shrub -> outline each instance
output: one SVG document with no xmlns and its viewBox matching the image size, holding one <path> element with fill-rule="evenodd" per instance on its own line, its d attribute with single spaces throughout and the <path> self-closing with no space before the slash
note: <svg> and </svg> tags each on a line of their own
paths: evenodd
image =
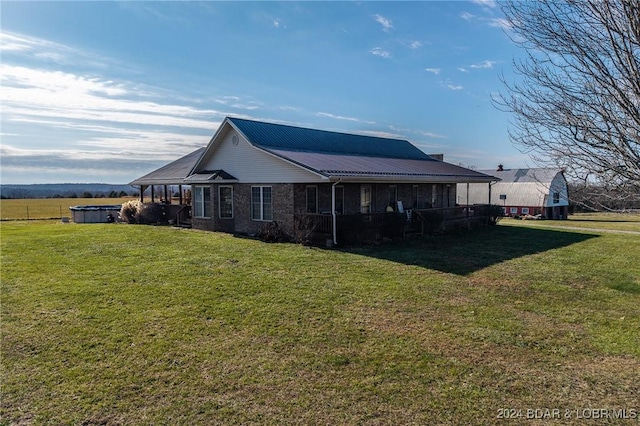
<svg viewBox="0 0 640 426">
<path fill-rule="evenodd" d="M 138 200 L 131 200 L 122 204 L 120 212 L 120 216 L 123 221 L 127 223 L 137 223 L 138 212 L 142 207 L 143 203 Z"/>
<path fill-rule="evenodd" d="M 496 205 L 489 205 L 486 212 L 487 216 L 487 220 L 489 225 L 496 225 L 501 218 L 504 217 L 503 208 L 502 206 Z"/>
<path fill-rule="evenodd" d="M 313 235 L 317 228 L 316 224 L 311 217 L 307 216 L 294 216 L 294 233 L 293 238 L 296 243 L 306 244 L 312 244 L 312 239 Z"/>
<path fill-rule="evenodd" d="M 287 234 L 279 228 L 278 223 L 274 221 L 275 222 L 269 222 L 262 225 L 256 234 L 257 238 L 265 242 L 271 243 L 278 242 L 286 242 L 290 240 Z"/>
<path fill-rule="evenodd" d="M 141 203 L 141 207 L 138 209 L 137 216 L 137 223 L 146 224 L 155 224 L 161 222 L 163 223 L 166 222 L 166 216 L 165 212 L 164 205 L 156 203 Z"/>
</svg>

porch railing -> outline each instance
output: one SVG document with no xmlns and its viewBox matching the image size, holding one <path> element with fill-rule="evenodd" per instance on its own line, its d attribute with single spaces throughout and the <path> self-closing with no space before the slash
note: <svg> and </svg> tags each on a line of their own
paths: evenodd
<svg viewBox="0 0 640 426">
<path fill-rule="evenodd" d="M 473 206 L 460 206 L 447 208 L 419 209 L 408 210 L 403 213 L 391 212 L 342 215 L 336 215 L 338 243 L 351 244 L 359 240 L 378 237 L 403 237 L 407 232 L 432 233 L 457 228 L 470 227 L 477 224 L 488 222 L 489 206 L 485 205 L 477 205 Z M 296 229 L 308 235 L 318 235 L 326 237 L 331 237 L 333 231 L 331 214 L 295 214 L 294 221 Z"/>
</svg>

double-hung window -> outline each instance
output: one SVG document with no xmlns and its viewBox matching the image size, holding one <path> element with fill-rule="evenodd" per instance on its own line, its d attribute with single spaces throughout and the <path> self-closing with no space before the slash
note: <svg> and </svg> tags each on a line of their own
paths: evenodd
<svg viewBox="0 0 640 426">
<path fill-rule="evenodd" d="M 219 217 L 222 219 L 226 219 L 233 218 L 233 188 L 230 186 L 219 186 Z"/>
<path fill-rule="evenodd" d="M 194 216 L 200 218 L 210 218 L 210 186 L 195 186 L 194 190 L 195 194 L 193 204 L 194 202 Z"/>
<path fill-rule="evenodd" d="M 361 204 L 361 213 L 366 214 L 371 212 L 371 202 L 372 194 L 370 185 L 361 185 L 361 196 L 360 200 Z"/>
<path fill-rule="evenodd" d="M 306 186 L 306 195 L 307 213 L 311 213 L 314 214 L 318 213 L 318 186 Z"/>
<path fill-rule="evenodd" d="M 269 186 L 253 186 L 251 189 L 251 217 L 253 220 L 266 221 L 273 221 L 272 195 L 272 188 Z"/>
<path fill-rule="evenodd" d="M 559 204 L 560 200 L 560 193 L 558 192 L 554 192 L 553 195 L 553 203 L 555 204 Z"/>
</svg>

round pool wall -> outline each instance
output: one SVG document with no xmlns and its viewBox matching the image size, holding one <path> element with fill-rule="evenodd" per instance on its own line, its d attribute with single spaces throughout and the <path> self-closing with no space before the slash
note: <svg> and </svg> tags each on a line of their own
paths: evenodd
<svg viewBox="0 0 640 426">
<path fill-rule="evenodd" d="M 81 205 L 77 206 L 69 207 L 74 223 L 107 223 L 109 214 L 113 217 L 114 221 L 120 221 L 119 214 L 121 209 L 121 205 Z"/>
</svg>

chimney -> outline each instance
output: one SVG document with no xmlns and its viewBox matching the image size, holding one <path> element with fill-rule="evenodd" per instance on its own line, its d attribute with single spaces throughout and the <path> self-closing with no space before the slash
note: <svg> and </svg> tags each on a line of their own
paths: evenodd
<svg viewBox="0 0 640 426">
<path fill-rule="evenodd" d="M 497 170 L 498 171 L 504 171 L 503 165 L 501 164 L 499 164 Z"/>
<path fill-rule="evenodd" d="M 440 161 L 444 161 L 444 154 L 428 154 L 429 156 L 435 160 Z"/>
</svg>

